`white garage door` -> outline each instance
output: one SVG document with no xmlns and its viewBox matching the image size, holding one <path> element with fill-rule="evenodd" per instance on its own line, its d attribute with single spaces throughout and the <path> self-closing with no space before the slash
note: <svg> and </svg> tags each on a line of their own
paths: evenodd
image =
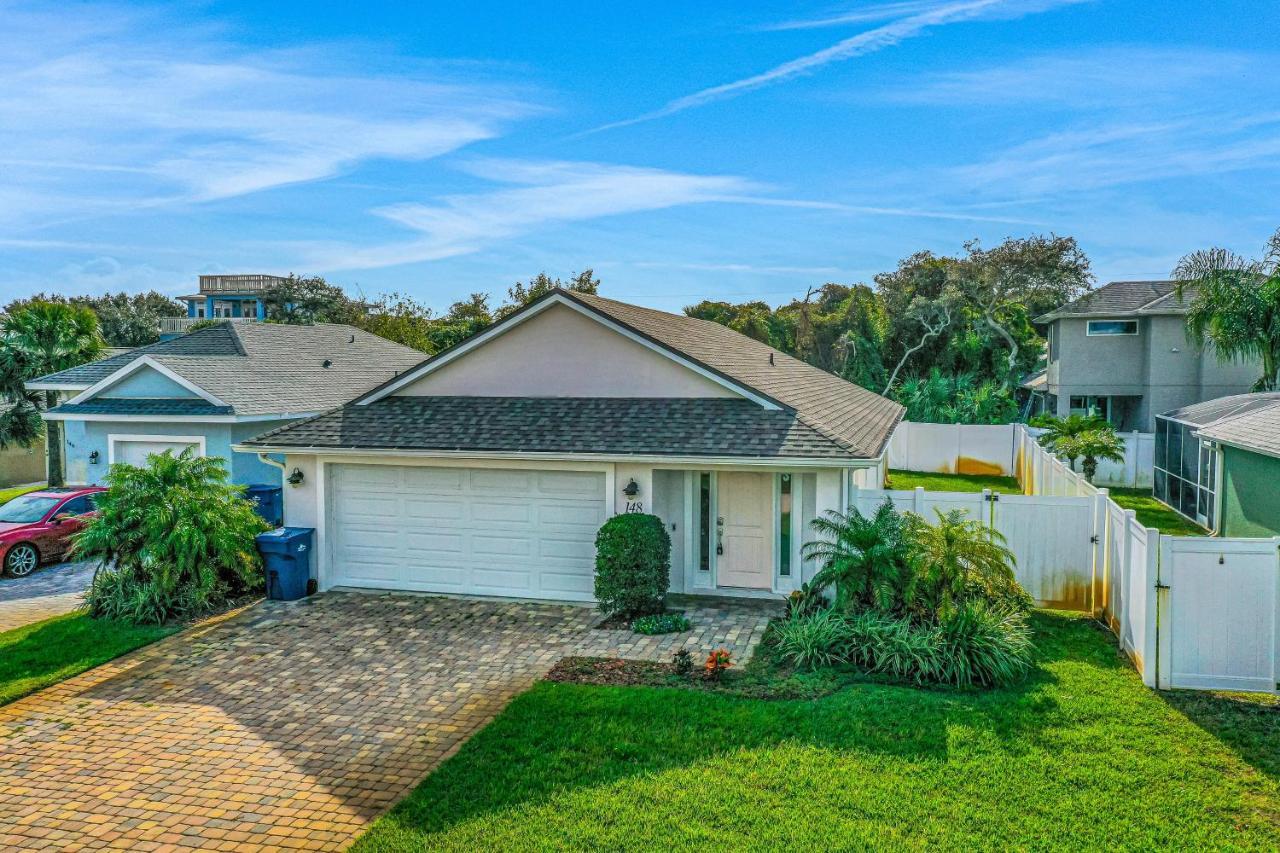
<svg viewBox="0 0 1280 853">
<path fill-rule="evenodd" d="M 124 463 L 140 467 L 147 467 L 147 456 L 170 451 L 176 456 L 188 448 L 195 448 L 197 453 L 203 453 L 203 442 L 196 438 L 175 437 L 171 439 L 156 437 L 143 437 L 133 438 L 111 436 L 111 464 Z"/>
<path fill-rule="evenodd" d="M 593 600 L 594 538 L 604 519 L 604 475 L 592 471 L 510 470 L 342 464 L 330 467 L 330 529 L 333 541 L 333 585 L 567 600 Z"/>
</svg>

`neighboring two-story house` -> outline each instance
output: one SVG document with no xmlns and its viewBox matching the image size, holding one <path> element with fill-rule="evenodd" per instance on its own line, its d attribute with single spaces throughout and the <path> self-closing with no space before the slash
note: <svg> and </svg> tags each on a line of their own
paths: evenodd
<svg viewBox="0 0 1280 853">
<path fill-rule="evenodd" d="M 1186 299 L 1178 299 L 1173 281 L 1119 281 L 1110 283 L 1036 320 L 1049 326 L 1046 372 L 1025 384 L 1034 397 L 1033 411 L 1045 411 L 1062 416 L 1096 410 L 1120 430 L 1154 431 L 1155 415 L 1214 398 L 1248 392 L 1261 373 L 1260 362 L 1224 362 L 1211 350 L 1189 336 L 1185 327 Z"/>
<path fill-rule="evenodd" d="M 184 333 L 195 323 L 211 319 L 239 322 L 264 321 L 266 314 L 265 294 L 269 289 L 286 281 L 284 277 L 262 274 L 237 274 L 233 275 L 199 275 L 199 293 L 177 298 L 187 305 L 187 318 L 161 318 L 161 340 L 168 340 Z"/>
</svg>

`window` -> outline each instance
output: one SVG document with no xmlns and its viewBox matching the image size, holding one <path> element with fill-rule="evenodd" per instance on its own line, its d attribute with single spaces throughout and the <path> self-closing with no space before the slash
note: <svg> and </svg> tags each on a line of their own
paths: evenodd
<svg viewBox="0 0 1280 853">
<path fill-rule="evenodd" d="M 1198 426 L 1158 417 L 1156 421 L 1154 456 L 1154 497 L 1193 521 L 1212 529 L 1216 519 L 1216 490 L 1217 466 L 1216 451 L 1194 435 Z"/>
<path fill-rule="evenodd" d="M 703 472 L 699 476 L 699 561 L 698 566 L 701 571 L 710 571 L 711 529 L 711 474 Z"/>
<path fill-rule="evenodd" d="M 80 496 L 67 501 L 58 511 L 58 515 L 67 514 L 77 516 L 92 512 L 95 508 L 91 500 L 90 496 Z"/>
<path fill-rule="evenodd" d="M 1111 398 L 1108 396 L 1087 395 L 1083 396 L 1070 396 L 1070 414 L 1076 414 L 1085 415 L 1094 414 L 1110 422 L 1112 414 Z"/>
<path fill-rule="evenodd" d="M 1121 336 L 1138 334 L 1138 322 L 1134 320 L 1092 320 L 1087 323 L 1086 336 Z"/>
<path fill-rule="evenodd" d="M 781 576 L 786 577 L 791 575 L 792 513 L 793 499 L 792 474 L 781 474 L 779 488 L 779 545 L 780 549 L 779 570 Z"/>
</svg>

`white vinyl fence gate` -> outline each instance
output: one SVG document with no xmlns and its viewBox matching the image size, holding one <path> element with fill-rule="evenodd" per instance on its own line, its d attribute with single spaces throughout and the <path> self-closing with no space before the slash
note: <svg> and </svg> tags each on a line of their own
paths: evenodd
<svg viewBox="0 0 1280 853">
<path fill-rule="evenodd" d="M 1280 539 L 1237 539 L 1166 536 L 1139 523 L 1134 512 L 1126 510 L 1039 446 L 1031 430 L 1013 424 L 1014 442 L 1011 465 L 1024 491 L 1023 495 L 854 489 L 850 502 L 866 515 L 888 498 L 899 508 L 933 519 L 935 510 L 961 509 L 1003 534 L 1016 559 L 1016 577 L 1041 607 L 1090 611 L 1110 627 L 1149 687 L 1280 692 Z M 968 449 L 991 442 L 990 427 L 964 427 L 957 445 Z M 979 431 L 965 438 L 966 429 Z M 928 431 L 916 430 L 916 439 Z"/>
</svg>

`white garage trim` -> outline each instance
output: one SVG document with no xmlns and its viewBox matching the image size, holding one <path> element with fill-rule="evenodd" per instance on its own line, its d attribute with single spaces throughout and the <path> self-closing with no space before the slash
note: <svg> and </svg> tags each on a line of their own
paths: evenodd
<svg viewBox="0 0 1280 853">
<path fill-rule="evenodd" d="M 107 434 L 108 466 L 115 463 L 117 443 L 138 442 L 155 442 L 173 444 L 193 444 L 197 446 L 198 455 L 206 457 L 206 438 L 202 435 L 186 436 L 174 435 Z"/>
</svg>

